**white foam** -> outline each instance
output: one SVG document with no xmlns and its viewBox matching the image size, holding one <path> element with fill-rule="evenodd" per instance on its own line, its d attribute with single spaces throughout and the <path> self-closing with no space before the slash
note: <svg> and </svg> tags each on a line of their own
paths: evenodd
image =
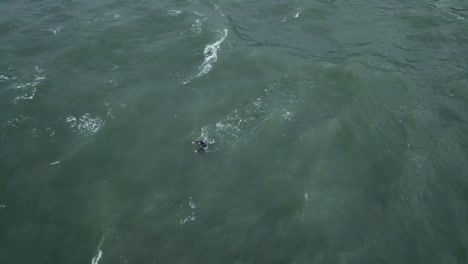
<svg viewBox="0 0 468 264">
<path fill-rule="evenodd" d="M 72 116 L 70 116 L 66 118 L 66 122 L 70 124 L 71 128 L 75 128 L 76 126 L 76 118 Z"/>
<path fill-rule="evenodd" d="M 34 79 L 30 82 L 21 82 L 17 83 L 14 85 L 14 89 L 17 90 L 24 91 L 25 93 L 16 97 L 15 100 L 29 100 L 33 99 L 37 90 L 37 86 L 43 82 L 46 78 L 44 70 L 40 69 L 37 65 L 35 68 L 36 73 L 33 78 Z"/>
<path fill-rule="evenodd" d="M 126 264 L 130 263 L 129 262 L 129 261 L 126 257 L 122 256 L 119 257 L 119 258 L 121 262 L 121 263 Z"/>
<path fill-rule="evenodd" d="M 186 217 L 183 219 L 182 219 L 179 221 L 180 225 L 183 225 L 187 223 L 188 222 L 195 221 L 196 219 L 195 212 L 191 212 L 193 213 L 191 215 Z"/>
<path fill-rule="evenodd" d="M 253 104 L 247 106 L 247 109 L 240 110 L 236 109 L 232 110 L 229 114 L 217 122 L 213 125 L 209 125 L 202 127 L 202 134 L 207 134 L 210 132 L 214 134 L 214 137 L 220 139 L 220 141 L 233 147 L 236 147 L 237 143 L 241 140 L 244 135 L 252 132 L 264 118 L 263 114 L 265 113 L 266 106 L 259 97 L 251 103 Z"/>
<path fill-rule="evenodd" d="M 218 5 L 214 5 L 215 10 L 219 11 L 219 12 L 224 18 L 225 15 L 222 11 Z"/>
<path fill-rule="evenodd" d="M 81 134 L 87 135 L 91 135 L 97 133 L 98 130 L 103 126 L 104 122 L 103 120 L 98 117 L 93 117 L 95 118 L 90 117 L 89 113 L 84 115 L 80 118 L 80 123 L 78 124 L 78 128 Z"/>
<path fill-rule="evenodd" d="M 112 79 L 107 82 L 113 87 L 117 87 L 119 85 L 117 81 L 114 79 Z"/>
<path fill-rule="evenodd" d="M 113 110 L 109 102 L 105 102 L 105 103 L 107 110 L 107 114 L 110 118 L 114 119 L 115 118 L 112 112 L 113 112 Z"/>
<path fill-rule="evenodd" d="M 289 89 L 292 84 L 285 85 L 283 78 L 287 81 L 288 76 L 285 75 L 279 80 L 269 85 L 264 91 L 264 95 L 256 98 L 250 103 L 239 109 L 234 109 L 215 123 L 206 125 L 201 128 L 202 131 L 201 136 L 207 138 L 209 136 L 215 139 L 224 146 L 228 145 L 232 148 L 236 148 L 238 144 L 245 137 L 253 133 L 257 128 L 261 127 L 264 122 L 273 118 L 281 118 L 288 121 L 294 121 L 295 113 L 288 109 L 301 100 Z"/>
<path fill-rule="evenodd" d="M 54 29 L 48 29 L 47 31 L 51 32 L 55 35 L 59 34 L 63 28 L 62 26 L 59 26 Z"/>
<path fill-rule="evenodd" d="M 199 73 L 193 78 L 191 78 L 183 82 L 183 84 L 185 84 L 189 83 L 192 79 L 200 77 L 206 74 L 212 69 L 213 65 L 217 60 L 218 57 L 217 54 L 220 49 L 220 46 L 227 36 L 229 30 L 225 29 L 224 30 L 223 32 L 225 33 L 219 32 L 223 34 L 219 40 L 211 44 L 206 45 L 205 49 L 204 50 L 204 62 L 200 65 L 199 69 Z"/>
<path fill-rule="evenodd" d="M 121 18 L 121 15 L 119 11 L 113 11 L 112 13 L 115 20 L 117 20 Z"/>
<path fill-rule="evenodd" d="M 230 142 L 233 146 L 239 141 L 240 137 L 241 130 L 238 125 L 233 124 L 229 123 L 221 123 L 224 122 L 230 122 L 228 121 L 221 121 L 216 123 L 215 128 L 215 132 L 216 130 L 217 134 L 222 135 L 221 138 Z M 239 119 L 238 124 L 243 121 Z"/>
<path fill-rule="evenodd" d="M 207 15 L 205 13 L 196 11 L 193 11 L 194 14 L 201 17 L 205 17 Z"/>
<path fill-rule="evenodd" d="M 172 16 L 178 16 L 182 13 L 181 12 L 180 10 L 176 10 L 172 9 L 173 10 L 169 10 L 167 13 L 167 15 Z"/>
<path fill-rule="evenodd" d="M 6 81 L 10 80 L 10 78 L 6 76 L 2 75 L 0 75 L 0 82 Z"/>
<path fill-rule="evenodd" d="M 54 129 L 49 127 L 48 126 L 45 130 L 48 132 L 50 137 L 53 137 L 55 134 L 56 133 Z"/>
<path fill-rule="evenodd" d="M 286 109 L 282 110 L 284 111 L 283 115 L 282 115 L 285 120 L 292 121 L 292 119 L 294 115 L 292 112 L 286 110 Z"/>
<path fill-rule="evenodd" d="M 27 120 L 31 119 L 30 117 L 26 117 L 21 115 L 17 118 L 14 118 L 9 120 L 2 124 L 1 128 L 7 128 L 14 129 L 18 128 L 20 124 Z"/>
<path fill-rule="evenodd" d="M 184 218 L 179 220 L 180 225 L 183 225 L 187 223 L 188 222 L 195 221 L 196 219 L 195 211 L 196 207 L 195 203 L 193 201 L 192 197 L 190 197 L 188 202 L 190 207 L 192 210 L 192 214 Z M 182 209 L 182 204 L 180 206 Z"/>
<path fill-rule="evenodd" d="M 4 204 L 0 204 L 0 208 L 3 208 L 1 209 L 6 208 L 6 205 Z"/>
<path fill-rule="evenodd" d="M 308 205 L 308 201 L 309 197 L 308 193 L 304 193 L 305 203 L 304 201 L 304 206 L 302 214 L 302 220 L 306 219 L 305 218 L 306 213 L 307 211 Z"/>
<path fill-rule="evenodd" d="M 202 28 L 201 27 L 202 23 L 201 23 L 200 19 L 196 19 L 194 23 L 192 24 L 191 28 L 191 32 L 197 35 L 198 35 L 202 32 Z"/>
<path fill-rule="evenodd" d="M 98 246 L 97 251 L 98 251 L 96 255 L 92 258 L 92 260 L 91 264 L 98 264 L 101 258 L 102 258 L 103 252 L 101 249 L 102 244 L 104 240 L 104 236 L 101 240 L 101 241 Z"/>
<path fill-rule="evenodd" d="M 300 13 L 300 11 L 296 13 L 294 17 L 297 18 L 299 17 Z"/>
<path fill-rule="evenodd" d="M 193 202 L 192 197 L 190 197 L 189 202 L 189 206 L 193 209 L 197 208 L 196 207 L 195 203 Z"/>
<path fill-rule="evenodd" d="M 49 141 L 52 142 L 56 142 L 56 139 L 54 137 L 56 133 L 56 132 L 53 128 L 49 127 L 47 127 L 46 126 L 45 131 L 48 135 L 49 137 Z"/>
<path fill-rule="evenodd" d="M 202 140 L 203 141 L 207 141 L 209 137 L 208 127 L 207 129 L 207 127 L 202 127 L 200 136 L 198 138 Z"/>
<path fill-rule="evenodd" d="M 212 68 L 212 64 L 216 62 L 217 60 L 217 54 L 220 49 L 220 46 L 222 42 L 224 42 L 225 38 L 227 37 L 228 31 L 227 29 L 224 29 L 224 35 L 222 35 L 221 39 L 212 44 L 207 45 L 204 50 L 204 55 L 205 59 L 201 66 L 199 67 L 200 71 L 197 77 L 199 77 L 209 72 Z"/>
<path fill-rule="evenodd" d="M 78 134 L 82 136 L 90 136 L 96 134 L 103 126 L 105 122 L 105 121 L 100 118 L 99 116 L 93 117 L 88 113 L 86 113 L 78 119 L 76 117 L 70 116 L 66 117 L 66 122 L 69 123 L 71 128 L 77 131 Z"/>
<path fill-rule="evenodd" d="M 92 260 L 92 264 L 98 264 L 102 256 L 102 252 L 103 254 L 102 250 L 98 250 L 98 253 L 94 256 Z"/>
<path fill-rule="evenodd" d="M 56 165 L 60 163 L 60 160 L 57 161 L 49 163 L 51 164 L 49 165 Z"/>
</svg>

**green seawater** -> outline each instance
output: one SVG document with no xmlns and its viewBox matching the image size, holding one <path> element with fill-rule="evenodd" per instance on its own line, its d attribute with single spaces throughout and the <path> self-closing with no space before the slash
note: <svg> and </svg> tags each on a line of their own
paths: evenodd
<svg viewBox="0 0 468 264">
<path fill-rule="evenodd" d="M 428 263 L 468 264 L 468 2 L 456 0 L 413 1 L 279 0 L 154 0 L 128 1 L 106 0 L 0 0 L 0 263 L 22 264 L 89 263 L 93 264 L 220 263 L 244 264 L 273 263 L 307 264 L 312 263 Z M 216 141 L 203 153 L 195 154 L 192 140 Z"/>
</svg>

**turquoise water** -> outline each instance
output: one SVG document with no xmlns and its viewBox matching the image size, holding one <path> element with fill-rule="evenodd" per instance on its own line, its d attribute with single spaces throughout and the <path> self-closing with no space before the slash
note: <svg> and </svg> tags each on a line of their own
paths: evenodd
<svg viewBox="0 0 468 264">
<path fill-rule="evenodd" d="M 0 6 L 0 263 L 295 263 L 468 263 L 468 113 L 468 2 L 452 0 L 428 1 L 417 3 L 399 0 L 381 1 L 258 1 L 219 0 L 137 1 L 22 1 L 2 0 Z M 205 153 L 195 154 L 192 140 L 216 140 Z"/>
</svg>

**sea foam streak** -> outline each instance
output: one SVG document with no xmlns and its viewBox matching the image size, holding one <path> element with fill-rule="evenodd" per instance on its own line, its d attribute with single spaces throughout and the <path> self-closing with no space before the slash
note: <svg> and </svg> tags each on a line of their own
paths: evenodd
<svg viewBox="0 0 468 264">
<path fill-rule="evenodd" d="M 98 250 L 98 252 L 94 258 L 93 256 L 92 263 L 93 264 L 98 264 L 100 259 L 101 259 L 102 255 L 102 250 Z"/>
<path fill-rule="evenodd" d="M 220 49 L 221 44 L 225 39 L 228 33 L 228 29 L 224 29 L 224 34 L 221 38 L 221 39 L 212 44 L 207 45 L 204 50 L 204 55 L 205 59 L 204 61 L 200 67 L 200 71 L 196 77 L 199 77 L 209 72 L 212 68 L 212 64 L 217 61 L 217 53 Z"/>
<path fill-rule="evenodd" d="M 104 240 L 104 236 L 101 240 L 100 244 L 99 244 L 97 249 L 98 251 L 98 252 L 93 258 L 91 263 L 94 264 L 98 264 L 100 260 L 102 257 L 103 251 L 101 249 L 102 244 Z"/>
<path fill-rule="evenodd" d="M 7 81 L 11 79 L 11 78 L 8 77 L 3 75 L 0 75 L 0 82 L 5 81 Z"/>
<path fill-rule="evenodd" d="M 224 33 L 221 38 L 217 41 L 211 44 L 206 45 L 205 49 L 204 50 L 204 62 L 200 65 L 199 69 L 199 73 L 193 78 L 191 78 L 183 82 L 183 84 L 185 84 L 189 83 L 192 79 L 200 77 L 206 74 L 212 69 L 213 65 L 217 60 L 218 57 L 217 54 L 220 49 L 220 46 L 222 42 L 224 42 L 225 38 L 227 37 L 228 31 L 227 29 L 224 29 Z"/>
</svg>

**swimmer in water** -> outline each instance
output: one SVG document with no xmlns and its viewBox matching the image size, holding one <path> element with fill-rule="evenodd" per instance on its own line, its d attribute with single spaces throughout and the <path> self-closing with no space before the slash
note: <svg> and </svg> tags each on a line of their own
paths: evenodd
<svg viewBox="0 0 468 264">
<path fill-rule="evenodd" d="M 195 150 L 195 153 L 197 153 L 205 151 L 208 147 L 208 146 L 205 142 L 201 140 L 197 140 L 197 141 L 191 143 L 196 144 L 199 146 L 199 149 Z M 213 140 L 209 143 L 212 144 L 214 143 L 214 140 Z"/>
</svg>

